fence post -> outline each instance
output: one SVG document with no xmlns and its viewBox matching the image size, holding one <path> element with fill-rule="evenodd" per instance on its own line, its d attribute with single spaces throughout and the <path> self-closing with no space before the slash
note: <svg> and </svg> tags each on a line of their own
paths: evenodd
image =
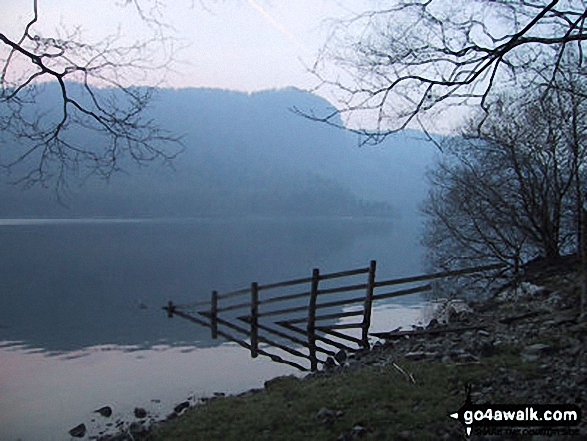
<svg viewBox="0 0 587 441">
<path fill-rule="evenodd" d="M 374 288 L 375 281 L 376 261 L 372 260 L 370 263 L 365 299 L 364 304 L 364 311 L 362 327 L 362 344 L 363 348 L 367 349 L 370 347 L 368 339 L 368 334 L 370 326 L 371 320 L 372 305 Z"/>
<path fill-rule="evenodd" d="M 163 309 L 166 309 L 168 317 L 171 318 L 173 317 L 173 313 L 175 312 L 175 306 L 171 300 L 169 301 L 168 302 L 168 306 Z"/>
<path fill-rule="evenodd" d="M 211 335 L 212 339 L 217 339 L 218 325 L 217 317 L 218 311 L 218 291 L 212 291 L 211 300 L 211 314 L 210 319 L 211 317 Z"/>
<path fill-rule="evenodd" d="M 258 283 L 254 281 L 251 285 L 251 319 L 250 324 L 251 336 L 251 357 L 255 359 L 258 355 L 258 290 Z"/>
<path fill-rule="evenodd" d="M 311 370 L 316 372 L 317 368 L 316 348 L 315 327 L 316 307 L 318 291 L 318 285 L 320 277 L 318 268 L 313 269 L 309 304 L 308 311 L 308 320 L 307 329 L 309 353 L 311 364 Z"/>
</svg>

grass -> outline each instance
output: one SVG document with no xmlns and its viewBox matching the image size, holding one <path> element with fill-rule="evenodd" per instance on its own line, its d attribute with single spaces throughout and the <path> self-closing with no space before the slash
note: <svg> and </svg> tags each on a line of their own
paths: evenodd
<svg viewBox="0 0 587 441">
<path fill-rule="evenodd" d="M 392 366 L 368 367 L 331 376 L 301 380 L 294 377 L 283 377 L 272 381 L 265 390 L 248 396 L 215 398 L 207 404 L 191 409 L 179 418 L 152 430 L 148 439 L 155 440 L 317 440 L 335 440 L 342 434 L 348 434 L 359 424 L 366 431 L 361 439 L 401 439 L 397 435 L 409 430 L 411 439 L 420 440 L 437 439 L 440 426 L 453 425 L 457 434 L 462 430 L 458 422 L 453 422 L 447 415 L 459 409 L 463 402 L 466 383 L 481 383 L 500 367 L 514 368 L 525 375 L 532 374 L 532 367 L 521 362 L 517 348 L 504 348 L 500 353 L 484 359 L 479 364 L 457 365 L 426 361 L 416 362 L 398 361 L 403 369 L 412 373 L 417 383 L 410 382 L 407 377 Z M 323 407 L 339 413 L 339 417 L 317 418 L 317 414 Z M 483 397 L 483 400 L 498 399 L 503 402 L 504 397 Z"/>
</svg>

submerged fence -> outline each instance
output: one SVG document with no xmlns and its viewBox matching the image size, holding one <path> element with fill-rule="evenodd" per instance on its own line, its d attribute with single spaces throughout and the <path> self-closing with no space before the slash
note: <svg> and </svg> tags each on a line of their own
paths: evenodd
<svg viewBox="0 0 587 441">
<path fill-rule="evenodd" d="M 368 267 L 335 273 L 321 274 L 319 269 L 314 269 L 310 277 L 263 285 L 254 282 L 247 288 L 221 294 L 214 290 L 209 301 L 178 305 L 170 301 L 164 308 L 170 318 L 176 315 L 211 329 L 211 335 L 214 340 L 219 336 L 236 343 L 250 350 L 253 359 L 259 355 L 268 356 L 274 361 L 288 364 L 304 371 L 309 369 L 300 360 L 309 362 L 311 371 L 317 370 L 319 363 L 326 363 L 324 357 L 335 357 L 338 350 L 350 352 L 369 347 L 369 332 L 373 302 L 432 290 L 434 280 L 489 271 L 504 268 L 501 264 L 490 265 L 382 281 L 376 281 L 376 261 L 372 260 Z M 292 357 L 295 361 L 266 350 L 270 348 L 278 349 Z M 248 341 L 230 334 L 231 330 L 246 337 Z M 357 277 L 367 277 L 362 283 L 354 283 Z M 392 291 L 378 292 L 387 287 L 394 287 Z M 359 318 L 347 323 L 347 318 Z"/>
</svg>

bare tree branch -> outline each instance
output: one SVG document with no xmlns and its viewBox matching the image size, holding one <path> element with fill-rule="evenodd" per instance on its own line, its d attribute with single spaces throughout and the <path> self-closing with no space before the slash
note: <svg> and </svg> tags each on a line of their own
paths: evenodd
<svg viewBox="0 0 587 441">
<path fill-rule="evenodd" d="M 581 224 L 584 220 L 577 216 L 577 205 L 582 203 L 587 162 L 587 127 L 584 123 L 587 101 L 577 92 L 586 88 L 585 79 L 569 74 L 551 86 L 525 93 L 510 91 L 490 106 L 489 113 L 480 129 L 477 121 L 472 121 L 464 136 L 450 139 L 446 142 L 444 159 L 431 174 L 432 190 L 423 208 L 427 216 L 425 243 L 429 246 L 432 266 L 445 269 L 455 265 L 474 262 L 480 264 L 495 261 L 505 262 L 515 269 L 523 262 L 538 256 L 549 259 L 555 259 L 564 253 L 575 252 L 582 246 Z"/>
<path fill-rule="evenodd" d="M 167 133 L 145 116 L 153 90 L 147 87 L 132 87 L 129 82 L 140 80 L 147 71 L 166 68 L 173 59 L 173 39 L 166 36 L 164 31 L 169 28 L 159 16 L 160 1 L 152 1 L 147 11 L 138 0 L 131 1 L 140 17 L 153 32 L 150 38 L 126 44 L 119 33 L 107 37 L 97 43 L 84 42 L 79 28 L 63 33 L 58 30 L 54 36 L 41 36 L 36 29 L 41 20 L 37 0 L 32 0 L 32 16 L 18 37 L 14 38 L 0 31 L 0 156 L 0 164 L 4 170 L 17 176 L 14 181 L 27 185 L 54 186 L 58 192 L 64 189 L 71 178 L 97 174 L 106 178 L 119 169 L 120 159 L 127 156 L 140 164 L 155 160 L 170 161 L 181 151 L 179 139 Z M 91 131 L 97 135 L 81 143 L 80 128 Z M 165 54 L 158 63 L 152 53 Z"/>
<path fill-rule="evenodd" d="M 419 119 L 426 122 L 426 127 L 433 128 L 433 112 L 447 111 L 454 106 L 472 105 L 485 110 L 505 86 L 514 82 L 520 84 L 533 82 L 527 67 L 533 67 L 552 80 L 557 74 L 563 54 L 571 45 L 578 54 L 575 69 L 584 70 L 582 53 L 586 35 L 587 6 L 583 0 L 538 0 L 531 2 L 524 0 L 478 0 L 468 1 L 430 0 L 397 0 L 388 8 L 366 12 L 341 23 L 335 27 L 312 71 L 320 82 L 317 88 L 338 96 L 337 110 L 319 116 L 299 109 L 305 116 L 335 126 L 349 128 L 364 136 L 365 142 L 379 142 L 391 133 L 410 127 Z"/>
</svg>

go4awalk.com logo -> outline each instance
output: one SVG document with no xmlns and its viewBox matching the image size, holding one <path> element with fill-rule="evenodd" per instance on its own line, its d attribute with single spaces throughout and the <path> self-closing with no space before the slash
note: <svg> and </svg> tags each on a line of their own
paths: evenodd
<svg viewBox="0 0 587 441">
<path fill-rule="evenodd" d="M 471 400 L 471 388 L 469 384 L 466 389 L 466 401 L 457 412 L 450 414 L 450 417 L 460 421 L 465 427 L 466 435 L 470 436 L 473 430 L 481 429 L 479 433 L 490 434 L 497 434 L 496 429 L 506 428 L 508 434 L 529 434 L 548 433 L 560 435 L 577 435 L 579 430 L 572 427 L 579 425 L 581 418 L 581 410 L 577 404 L 474 404 Z M 529 426 L 538 430 L 528 431 Z"/>
</svg>

